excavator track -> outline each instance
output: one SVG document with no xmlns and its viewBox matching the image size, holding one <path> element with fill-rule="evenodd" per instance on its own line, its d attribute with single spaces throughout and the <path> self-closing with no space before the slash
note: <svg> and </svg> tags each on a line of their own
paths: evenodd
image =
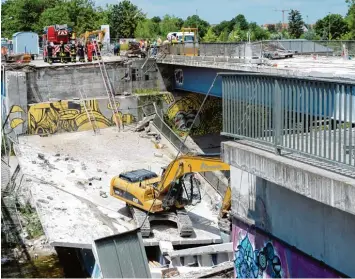
<svg viewBox="0 0 355 279">
<path fill-rule="evenodd" d="M 138 227 L 140 227 L 141 231 L 142 237 L 149 237 L 151 232 L 150 223 L 149 218 L 146 219 L 147 212 L 146 214 L 146 212 L 139 209 L 130 205 L 127 205 L 130 211 L 137 226 Z"/>
<path fill-rule="evenodd" d="M 187 213 L 188 212 L 184 209 L 178 209 L 176 210 L 177 222 L 178 230 L 181 237 L 188 237 L 192 235 L 193 233 L 193 228 L 191 220 Z"/>
<path fill-rule="evenodd" d="M 177 223 L 178 231 L 181 237 L 190 237 L 193 233 L 193 228 L 191 220 L 187 213 L 185 209 L 176 210 L 176 213 L 171 211 L 167 212 L 158 213 L 152 214 L 145 220 L 146 216 L 146 212 L 130 205 L 127 205 L 130 211 L 137 226 L 141 228 L 142 237 L 149 237 L 151 233 L 151 229 L 150 224 L 151 221 L 171 221 Z M 142 226 L 143 221 L 144 225 Z"/>
</svg>

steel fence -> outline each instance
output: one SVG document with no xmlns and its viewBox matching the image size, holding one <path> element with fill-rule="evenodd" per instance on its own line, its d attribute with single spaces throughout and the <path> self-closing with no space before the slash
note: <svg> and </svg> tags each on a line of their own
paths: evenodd
<svg viewBox="0 0 355 279">
<path fill-rule="evenodd" d="M 279 153 L 282 149 L 325 160 L 353 167 L 355 166 L 355 83 L 349 83 L 342 81 L 284 77 L 270 75 L 246 73 L 236 74 L 222 74 L 223 122 L 223 135 L 260 142 L 260 143 L 274 146 Z"/>
<path fill-rule="evenodd" d="M 315 54 L 327 56 L 340 56 L 344 55 L 344 46 L 346 47 L 349 56 L 355 56 L 355 41 L 326 41 L 319 40 L 315 41 L 301 40 L 266 40 L 264 41 L 254 42 L 248 43 L 244 42 L 230 43 L 182 43 L 169 45 L 169 54 L 174 55 L 197 56 L 217 56 L 238 58 L 255 57 L 262 57 L 263 52 L 274 51 L 291 51 L 297 54 Z"/>
</svg>

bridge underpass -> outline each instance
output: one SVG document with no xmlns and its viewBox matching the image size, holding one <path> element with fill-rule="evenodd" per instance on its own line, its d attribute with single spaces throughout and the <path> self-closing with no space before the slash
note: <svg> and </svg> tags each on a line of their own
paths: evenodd
<svg viewBox="0 0 355 279">
<path fill-rule="evenodd" d="M 247 252 L 256 255 L 247 262 L 235 262 L 235 270 L 237 274 L 248 267 L 248 272 L 261 275 L 289 277 L 328 277 L 355 276 L 355 270 L 350 261 L 354 250 L 355 212 L 355 150 L 355 110 L 355 99 L 354 78 L 351 71 L 346 81 L 335 74 L 329 75 L 331 64 L 325 75 L 320 72 L 316 72 L 290 75 L 275 72 L 274 75 L 257 71 L 229 71 L 217 78 L 209 99 L 221 109 L 213 115 L 218 117 L 223 110 L 223 123 L 221 129 L 222 153 L 225 161 L 231 164 L 231 172 L 233 227 L 233 240 L 236 254 L 241 256 Z M 209 66 L 193 65 L 195 59 L 205 59 L 196 57 L 180 57 L 181 65 L 172 60 L 169 65 L 170 79 L 173 89 L 177 92 L 178 100 L 198 98 L 203 99 L 217 73 L 226 70 L 210 62 Z M 179 106 L 170 112 L 194 111 L 186 104 Z M 201 136 L 205 144 L 218 142 L 208 134 Z M 272 251 L 264 266 L 258 260 L 271 251 Z M 166 68 L 166 60 L 158 61 L 159 67 Z M 191 66 L 182 65 L 190 60 Z"/>
</svg>

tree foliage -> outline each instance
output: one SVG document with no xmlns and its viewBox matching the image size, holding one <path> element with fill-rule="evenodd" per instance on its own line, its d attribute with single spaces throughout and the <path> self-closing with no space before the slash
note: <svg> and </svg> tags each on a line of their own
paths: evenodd
<svg viewBox="0 0 355 279">
<path fill-rule="evenodd" d="M 176 16 L 165 15 L 159 24 L 160 31 L 160 35 L 161 34 L 166 37 L 169 32 L 179 31 L 181 29 L 183 22 L 184 21 L 180 18 L 174 17 Z"/>
<path fill-rule="evenodd" d="M 337 14 L 331 14 L 324 17 L 324 18 L 317 21 L 314 28 L 317 35 L 321 37 L 323 40 L 334 39 L 338 39 L 340 38 L 349 31 L 347 23 L 343 17 L 341 15 Z"/>
<path fill-rule="evenodd" d="M 210 26 L 208 22 L 202 19 L 197 15 L 192 15 L 194 16 L 190 16 L 184 21 L 183 26 L 186 27 L 198 28 L 198 34 L 200 38 L 203 38 L 207 32 L 209 27 Z"/>
<path fill-rule="evenodd" d="M 141 10 L 138 7 L 127 0 L 124 0 L 114 5 L 113 4 L 111 17 L 110 22 L 111 37 L 119 38 L 133 38 L 134 36 L 135 30 L 139 22 L 145 18 L 145 16 Z"/>
<path fill-rule="evenodd" d="M 219 39 L 218 38 L 215 33 L 214 34 L 213 28 L 210 27 L 207 32 L 205 36 L 203 38 L 203 42 L 215 42 Z"/>
<path fill-rule="evenodd" d="M 303 33 L 303 29 L 304 23 L 302 19 L 302 16 L 300 12 L 296 10 L 291 10 L 289 14 L 289 24 L 288 29 L 289 33 L 292 37 L 293 38 L 297 39 L 300 38 Z"/>
<path fill-rule="evenodd" d="M 134 37 L 155 39 L 159 36 L 165 39 L 169 32 L 180 31 L 182 27 L 197 27 L 199 38 L 203 41 L 218 42 L 237 41 L 246 41 L 249 33 L 251 40 L 298 38 L 302 37 L 309 40 L 316 39 L 355 39 L 355 0 L 342 0 L 348 4 L 348 11 L 345 19 L 340 15 L 332 14 L 318 20 L 313 31 L 309 26 L 304 30 L 305 25 L 299 11 L 293 10 L 289 13 L 289 26 L 288 30 L 283 29 L 281 23 L 270 25 L 265 29 L 253 22 L 248 22 L 244 15 L 238 14 L 230 20 L 225 20 L 212 27 L 208 22 L 195 15 L 188 16 L 185 20 L 173 15 L 167 15 L 163 17 L 155 16 L 149 19 L 139 8 L 128 0 L 123 0 L 116 4 L 96 7 L 95 3 L 101 2 L 96 0 L 2 0 L 1 24 L 2 37 L 11 38 L 14 33 L 21 31 L 32 31 L 42 34 L 44 27 L 56 24 L 68 24 L 78 34 L 91 30 L 99 29 L 102 24 L 109 24 L 112 38 L 123 38 Z"/>
</svg>

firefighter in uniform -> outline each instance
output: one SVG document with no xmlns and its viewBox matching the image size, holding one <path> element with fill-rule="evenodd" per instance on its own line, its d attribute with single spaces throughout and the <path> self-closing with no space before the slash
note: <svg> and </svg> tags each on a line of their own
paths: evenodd
<svg viewBox="0 0 355 279">
<path fill-rule="evenodd" d="M 88 62 L 92 62 L 93 56 L 93 48 L 91 43 L 90 41 L 87 45 L 87 58 Z"/>
<path fill-rule="evenodd" d="M 84 47 L 79 41 L 78 48 L 79 62 L 85 62 L 85 56 Z"/>
<path fill-rule="evenodd" d="M 53 62 L 52 55 L 53 57 L 53 47 L 52 42 L 51 42 L 47 44 L 47 60 L 49 64 L 52 64 Z"/>
<path fill-rule="evenodd" d="M 70 53 L 71 61 L 72 63 L 76 63 L 76 53 L 77 51 L 76 46 L 74 41 L 72 41 L 71 44 L 70 49 Z"/>
<path fill-rule="evenodd" d="M 64 41 L 60 41 L 60 57 L 61 63 L 67 63 L 66 55 L 65 50 L 65 46 L 63 42 Z"/>
</svg>

